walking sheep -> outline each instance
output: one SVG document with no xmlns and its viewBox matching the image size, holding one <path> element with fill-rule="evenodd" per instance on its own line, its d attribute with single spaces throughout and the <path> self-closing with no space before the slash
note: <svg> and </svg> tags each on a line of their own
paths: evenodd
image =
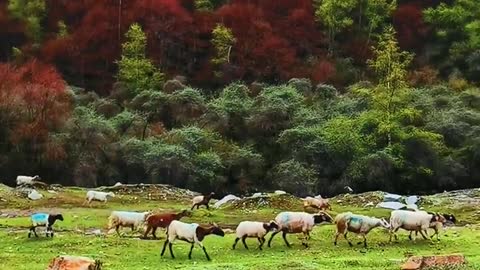
<svg viewBox="0 0 480 270">
<path fill-rule="evenodd" d="M 362 235 L 363 239 L 364 247 L 367 248 L 367 242 L 366 235 L 373 229 L 377 227 L 382 227 L 388 229 L 390 225 L 388 223 L 385 219 L 380 219 L 361 215 L 357 215 L 349 212 L 339 214 L 335 217 L 335 221 L 337 232 L 335 236 L 334 245 L 337 245 L 338 238 L 342 233 L 351 248 L 353 245 L 347 237 L 348 232 L 351 232 Z"/>
<path fill-rule="evenodd" d="M 108 231 L 115 228 L 118 236 L 120 236 L 119 229 L 121 227 L 129 227 L 132 229 L 132 233 L 139 226 L 145 222 L 145 220 L 150 213 L 151 212 L 135 212 L 117 211 L 113 211 L 109 217 Z"/>
<path fill-rule="evenodd" d="M 38 227 L 42 226 L 46 227 L 46 237 L 49 237 L 49 233 L 52 238 L 54 234 L 52 227 L 54 224 L 56 220 L 64 221 L 63 215 L 59 214 L 52 214 L 40 213 L 36 213 L 31 216 L 31 220 L 32 224 L 29 231 L 28 236 L 30 239 L 32 231 L 34 233 L 35 237 L 39 237 L 38 236 L 35 229 Z"/>
<path fill-rule="evenodd" d="M 115 194 L 112 192 L 104 192 L 89 190 L 86 194 L 84 205 L 88 203 L 89 204 L 90 204 L 92 200 L 100 201 L 106 203 L 107 201 L 107 197 L 115 197 Z"/>
<path fill-rule="evenodd" d="M 191 210 L 193 210 L 195 206 L 196 206 L 198 210 L 201 205 L 205 205 L 208 210 L 209 208 L 209 203 L 211 199 L 215 194 L 214 192 L 209 193 L 211 194 L 205 195 L 195 196 L 192 200 L 192 205 Z"/>
<path fill-rule="evenodd" d="M 435 215 L 437 216 L 437 221 L 430 223 L 429 229 L 430 228 L 434 229 L 434 234 L 430 236 L 431 240 L 435 235 L 438 242 L 439 240 L 439 233 L 440 231 L 443 227 L 445 223 L 450 222 L 454 224 L 456 223 L 456 219 L 454 215 L 448 214 L 437 214 L 429 212 L 422 211 L 422 212 Z M 409 238 L 411 241 L 412 239 L 412 235 L 413 231 L 410 231 Z M 416 231 L 415 233 L 416 237 L 418 235 L 418 231 Z"/>
<path fill-rule="evenodd" d="M 307 197 L 305 198 L 303 198 L 304 210 L 306 210 L 308 206 L 309 207 L 315 208 L 319 210 L 332 210 L 328 199 L 319 198 Z"/>
<path fill-rule="evenodd" d="M 245 241 L 247 237 L 253 238 L 257 238 L 260 244 L 258 249 L 262 250 L 262 247 L 265 242 L 265 236 L 269 231 L 278 229 L 279 227 L 275 221 L 271 221 L 267 223 L 252 221 L 243 221 L 236 227 L 236 238 L 234 243 L 231 249 L 235 249 L 237 243 L 241 238 L 243 244 L 246 249 L 249 249 Z"/>
<path fill-rule="evenodd" d="M 26 185 L 33 185 L 34 183 L 34 181 L 38 181 L 41 180 L 40 176 L 36 175 L 32 177 L 33 176 L 28 176 L 18 175 L 16 179 L 17 186 Z"/>
<path fill-rule="evenodd" d="M 310 231 L 313 229 L 314 225 L 320 224 L 326 222 L 332 222 L 332 218 L 328 214 L 324 212 L 320 212 L 317 214 L 311 214 L 303 212 L 281 212 L 276 216 L 275 221 L 279 227 L 277 231 L 272 234 L 269 240 L 268 244 L 269 248 L 271 246 L 271 242 L 275 235 L 281 231 L 284 240 L 287 247 L 291 247 L 286 238 L 286 233 L 304 233 L 304 239 L 302 239 L 302 245 L 308 248 L 308 241 L 310 238 Z"/>
<path fill-rule="evenodd" d="M 191 216 L 190 212 L 186 210 L 181 211 L 183 212 L 177 213 L 173 213 L 155 214 L 149 215 L 146 220 L 146 224 L 147 226 L 146 230 L 144 234 L 144 238 L 147 238 L 148 232 L 152 231 L 153 238 L 156 239 L 156 234 L 155 234 L 158 227 L 164 228 L 168 228 L 168 227 L 173 220 L 179 220 L 183 217 L 187 216 Z"/>
<path fill-rule="evenodd" d="M 215 224 L 211 226 L 206 227 L 195 223 L 184 223 L 180 221 L 173 220 L 170 224 L 167 230 L 167 239 L 164 244 L 163 248 L 161 252 L 161 256 L 163 256 L 168 243 L 170 252 L 172 258 L 175 258 L 172 248 L 173 242 L 177 239 L 188 242 L 191 246 L 188 258 L 191 259 L 191 255 L 195 244 L 199 245 L 203 250 L 208 261 L 211 260 L 202 242 L 206 235 L 214 234 L 223 237 L 225 234 L 223 230 Z"/>
<path fill-rule="evenodd" d="M 405 210 L 396 210 L 391 212 L 390 223 L 390 241 L 392 241 L 392 236 L 395 236 L 395 240 L 398 240 L 397 231 L 401 228 L 408 231 L 415 231 L 420 233 L 425 240 L 428 236 L 427 230 L 430 226 L 430 224 L 438 221 L 438 216 L 436 215 L 427 213 L 422 211 L 418 212 L 414 212 Z"/>
</svg>

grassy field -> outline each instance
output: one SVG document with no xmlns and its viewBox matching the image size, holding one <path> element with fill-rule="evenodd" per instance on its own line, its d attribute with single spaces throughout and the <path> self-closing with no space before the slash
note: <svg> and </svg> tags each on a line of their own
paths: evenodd
<svg viewBox="0 0 480 270">
<path fill-rule="evenodd" d="M 380 229 L 373 231 L 368 238 L 370 246 L 367 250 L 360 245 L 350 248 L 342 238 L 337 246 L 333 245 L 334 226 L 328 224 L 314 229 L 309 248 L 305 249 L 295 235 L 288 235 L 292 247 L 287 249 L 279 233 L 272 243 L 272 248 L 265 247 L 263 251 L 257 250 L 257 241 L 253 239 L 247 240 L 250 250 L 245 250 L 242 244 L 238 243 L 236 251 L 231 249 L 234 238 L 234 234 L 227 234 L 224 238 L 216 236 L 208 236 L 204 243 L 213 261 L 208 262 L 199 247 L 194 248 L 192 261 L 188 259 L 189 245 L 180 241 L 174 245 L 175 260 L 171 259 L 168 250 L 162 259 L 160 253 L 164 239 L 163 231 L 156 233 L 163 238 L 159 240 L 139 240 L 140 233 L 131 233 L 129 229 L 125 229 L 122 238 L 113 233 L 105 236 L 86 235 L 90 230 L 99 229 L 106 233 L 107 218 L 111 210 L 155 210 L 166 211 L 187 208 L 189 204 L 188 198 L 179 198 L 163 200 L 148 199 L 134 195 L 121 195 L 105 205 L 97 203 L 91 208 L 82 206 L 84 190 L 78 189 L 66 189 L 57 194 L 43 193 L 47 198 L 33 202 L 0 191 L 0 209 L 3 214 L 19 216 L 0 218 L 0 269 L 44 269 L 53 257 L 64 254 L 86 256 L 101 260 L 105 269 L 278 269 L 348 269 L 352 270 L 369 269 L 399 269 L 399 265 L 410 255 L 422 255 L 462 253 L 468 258 L 469 266 L 461 269 L 480 269 L 480 228 L 476 224 L 449 228 L 442 233 L 441 242 L 418 240 L 414 243 L 408 240 L 406 232 L 402 232 L 398 243 L 388 243 L 388 233 Z M 195 211 L 193 217 L 183 220 L 204 223 L 214 221 L 230 228 L 242 220 L 270 220 L 281 210 L 301 210 L 301 204 L 294 199 L 274 203 L 265 207 L 232 207 L 221 209 Z M 33 211 L 60 211 L 66 220 L 55 225 L 56 236 L 52 239 L 39 234 L 39 238 L 27 238 L 27 228 L 30 222 L 28 217 Z M 383 217 L 388 217 L 388 211 L 374 208 L 363 208 L 360 203 L 339 204 L 335 199 L 332 214 L 346 210 Z M 473 223 L 479 223 L 472 216 L 474 208 L 456 209 L 450 204 L 430 207 L 457 213 L 460 220 L 468 220 Z M 355 236 L 350 234 L 350 239 L 354 240 Z"/>
</svg>

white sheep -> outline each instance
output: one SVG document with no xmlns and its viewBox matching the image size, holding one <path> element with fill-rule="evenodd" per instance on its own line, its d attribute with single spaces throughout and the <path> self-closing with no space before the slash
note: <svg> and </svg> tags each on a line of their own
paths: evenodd
<svg viewBox="0 0 480 270">
<path fill-rule="evenodd" d="M 237 243 L 241 238 L 243 244 L 246 249 L 248 249 L 245 241 L 247 237 L 253 238 L 257 238 L 260 244 L 258 249 L 262 250 L 262 247 L 265 242 L 265 236 L 269 231 L 278 229 L 278 225 L 275 221 L 271 221 L 267 223 L 252 221 L 243 221 L 239 223 L 236 229 L 236 238 L 234 243 L 231 249 L 235 249 Z"/>
<path fill-rule="evenodd" d="M 173 242 L 177 239 L 190 243 L 191 245 L 190 251 L 188 256 L 191 260 L 191 255 L 195 244 L 199 245 L 205 253 L 207 260 L 211 260 L 205 248 L 202 243 L 203 239 L 208 235 L 213 234 L 223 237 L 225 234 L 223 230 L 215 224 L 212 224 L 212 226 L 205 227 L 195 223 L 185 223 L 177 220 L 173 220 L 170 224 L 167 230 L 167 238 L 164 244 L 161 254 L 163 257 L 166 247 L 168 243 L 170 252 L 172 258 L 175 258 L 172 249 Z"/>
<path fill-rule="evenodd" d="M 117 211 L 112 211 L 112 212 L 108 219 L 109 223 L 108 224 L 108 230 L 115 228 L 118 235 L 120 236 L 119 229 L 121 227 L 130 227 L 133 231 L 145 222 L 146 218 L 152 213 L 150 212 L 137 212 Z"/>
<path fill-rule="evenodd" d="M 390 225 L 388 223 L 385 219 L 379 219 L 374 217 L 370 217 L 362 215 L 357 215 L 349 212 L 338 214 L 335 218 L 335 222 L 337 230 L 336 237 L 335 235 L 334 245 L 337 245 L 337 241 L 340 234 L 343 234 L 349 245 L 354 246 L 347 237 L 348 232 L 351 232 L 362 235 L 363 239 L 364 246 L 366 249 L 367 245 L 366 235 L 373 229 L 377 227 L 382 227 L 388 229 Z"/>
<path fill-rule="evenodd" d="M 205 205 L 208 211 L 209 207 L 209 203 L 212 198 L 215 194 L 216 193 L 212 192 L 210 194 L 204 195 L 195 196 L 192 200 L 192 206 L 191 208 L 192 212 L 195 206 L 196 206 L 198 210 L 201 205 Z"/>
<path fill-rule="evenodd" d="M 432 240 L 435 235 L 438 242 L 439 240 L 439 233 L 442 228 L 447 221 L 447 217 L 450 217 L 450 221 L 453 215 L 446 215 L 423 211 L 416 211 L 418 212 L 422 212 L 422 213 L 435 215 L 437 220 L 435 222 L 431 222 L 429 228 L 433 229 L 434 230 L 434 234 L 430 236 Z M 412 239 L 412 235 L 413 231 L 410 231 L 409 238 L 411 241 Z M 415 236 L 417 236 L 419 231 L 415 231 Z M 426 230 L 425 233 L 427 233 Z"/>
<path fill-rule="evenodd" d="M 115 194 L 112 192 L 104 192 L 89 190 L 86 194 L 86 196 L 84 204 L 88 203 L 89 204 L 90 204 L 92 200 L 100 201 L 106 203 L 107 201 L 107 197 L 115 197 Z"/>
<path fill-rule="evenodd" d="M 420 233 L 425 240 L 428 236 L 427 230 L 430 226 L 430 224 L 438 221 L 438 216 L 436 215 L 427 213 L 423 211 L 416 212 L 404 210 L 396 210 L 391 212 L 390 223 L 390 241 L 392 240 L 392 236 L 395 236 L 396 241 L 398 239 L 397 232 L 400 228 L 409 231 L 421 232 Z"/>
<path fill-rule="evenodd" d="M 36 175 L 32 177 L 33 176 L 28 176 L 19 175 L 16 179 L 17 186 L 24 185 L 33 185 L 34 181 L 38 181 L 41 180 L 40 176 Z"/>
<path fill-rule="evenodd" d="M 326 222 L 332 222 L 332 218 L 328 214 L 324 212 L 320 212 L 317 214 L 311 214 L 303 212 L 281 212 L 276 216 L 275 221 L 279 227 L 277 231 L 272 234 L 269 240 L 268 244 L 269 248 L 271 246 L 271 242 L 274 236 L 281 231 L 284 240 L 287 247 L 291 247 L 286 238 L 286 233 L 303 233 L 304 237 L 302 240 L 302 246 L 309 247 L 307 242 L 310 238 L 310 232 L 313 228 L 314 225 L 320 224 Z"/>
<path fill-rule="evenodd" d="M 307 207 L 311 207 L 315 208 L 319 210 L 331 210 L 331 207 L 328 199 L 318 198 L 318 196 L 314 198 L 314 197 L 307 196 L 306 198 L 302 198 L 305 210 Z"/>
</svg>

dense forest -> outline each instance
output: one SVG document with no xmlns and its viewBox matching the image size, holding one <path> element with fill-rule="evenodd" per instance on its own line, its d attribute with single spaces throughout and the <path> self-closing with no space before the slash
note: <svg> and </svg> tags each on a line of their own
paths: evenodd
<svg viewBox="0 0 480 270">
<path fill-rule="evenodd" d="M 45 182 L 92 187 L 117 183 L 165 183 L 205 192 L 213 190 L 219 193 L 280 189 L 300 195 L 315 194 L 331 195 L 343 191 L 347 184 L 357 192 L 378 189 L 403 193 L 423 193 L 480 186 L 480 1 L 474 0 L 121 0 L 0 0 L 0 181 L 13 186 L 16 175 L 40 175 Z"/>
</svg>

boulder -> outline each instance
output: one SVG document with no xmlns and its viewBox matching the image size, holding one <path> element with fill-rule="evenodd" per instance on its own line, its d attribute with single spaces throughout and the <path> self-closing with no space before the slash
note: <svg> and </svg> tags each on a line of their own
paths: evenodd
<svg viewBox="0 0 480 270">
<path fill-rule="evenodd" d="M 101 270 L 101 262 L 87 257 L 73 256 L 65 255 L 63 256 L 59 256 L 53 259 L 46 270 Z"/>
<path fill-rule="evenodd" d="M 382 202 L 376 205 L 377 208 L 381 208 L 390 209 L 394 210 L 403 209 L 407 207 L 405 204 L 398 202 Z"/>
<path fill-rule="evenodd" d="M 399 202 L 402 197 L 401 195 L 395 194 L 386 193 L 384 196 L 384 202 Z"/>
<path fill-rule="evenodd" d="M 217 208 L 221 207 L 221 206 L 230 201 L 238 200 L 242 199 L 234 195 L 230 194 L 228 195 L 227 195 L 220 200 L 214 203 L 214 207 Z"/>
<path fill-rule="evenodd" d="M 439 268 L 449 267 L 462 265 L 467 264 L 464 255 L 460 254 L 452 254 L 450 255 L 426 256 L 413 256 L 408 259 L 406 263 L 401 266 L 401 270 L 418 270 L 434 268 L 436 269 Z"/>
<path fill-rule="evenodd" d="M 43 196 L 43 195 L 39 193 L 39 192 L 34 189 L 32 189 L 28 195 L 28 198 L 32 200 L 38 200 L 44 197 Z"/>
<path fill-rule="evenodd" d="M 258 193 L 254 193 L 251 197 L 251 198 L 255 198 L 263 196 L 262 195 L 262 193 L 256 192 Z"/>
<path fill-rule="evenodd" d="M 419 201 L 419 197 L 417 196 L 409 196 L 405 198 L 405 203 L 408 205 L 418 204 L 416 203 Z"/>
<path fill-rule="evenodd" d="M 287 194 L 287 192 L 280 190 L 276 190 L 273 192 L 277 195 L 282 195 Z"/>
</svg>

